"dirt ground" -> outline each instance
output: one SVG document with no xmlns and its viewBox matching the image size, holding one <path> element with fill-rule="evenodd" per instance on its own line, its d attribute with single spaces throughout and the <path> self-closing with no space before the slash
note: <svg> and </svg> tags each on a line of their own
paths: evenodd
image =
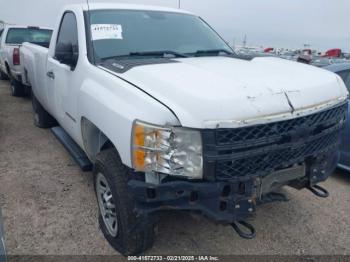
<svg viewBox="0 0 350 262">
<path fill-rule="evenodd" d="M 11 98 L 8 81 L 0 81 L 0 207 L 3 212 L 6 244 L 8 253 L 13 255 L 34 254 L 68 255 L 77 254 L 101 254 L 110 255 L 116 253 L 103 238 L 97 223 L 97 205 L 94 194 L 91 173 L 82 173 L 69 155 L 49 130 L 39 129 L 33 126 L 31 103 L 28 98 Z M 300 191 L 284 189 L 290 199 L 289 203 L 274 203 L 258 207 L 257 216 L 252 222 L 258 232 L 255 240 L 241 240 L 229 226 L 217 225 L 203 218 L 182 214 L 164 214 L 158 227 L 157 239 L 152 250 L 147 254 L 170 254 L 174 255 L 189 254 L 214 254 L 218 255 L 233 254 L 270 254 L 304 254 L 311 255 L 334 254 L 350 254 L 350 174 L 339 172 L 323 184 L 331 193 L 329 199 L 319 199 L 306 190 Z"/>
</svg>

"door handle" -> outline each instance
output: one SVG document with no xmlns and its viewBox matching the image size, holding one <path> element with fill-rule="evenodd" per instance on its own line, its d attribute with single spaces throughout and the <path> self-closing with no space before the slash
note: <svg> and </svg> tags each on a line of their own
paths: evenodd
<svg viewBox="0 0 350 262">
<path fill-rule="evenodd" d="M 49 71 L 48 73 L 47 71 L 47 76 L 52 79 L 55 79 L 55 75 L 53 71 Z"/>
</svg>

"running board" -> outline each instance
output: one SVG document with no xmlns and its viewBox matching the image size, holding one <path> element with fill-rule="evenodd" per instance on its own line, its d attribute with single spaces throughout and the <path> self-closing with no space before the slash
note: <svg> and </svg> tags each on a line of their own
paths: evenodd
<svg viewBox="0 0 350 262">
<path fill-rule="evenodd" d="M 79 166 L 84 172 L 91 171 L 93 166 L 91 162 L 88 158 L 84 151 L 80 148 L 78 144 L 76 144 L 70 136 L 60 127 L 55 127 L 50 129 L 55 136 L 62 144 L 72 157 Z"/>
</svg>

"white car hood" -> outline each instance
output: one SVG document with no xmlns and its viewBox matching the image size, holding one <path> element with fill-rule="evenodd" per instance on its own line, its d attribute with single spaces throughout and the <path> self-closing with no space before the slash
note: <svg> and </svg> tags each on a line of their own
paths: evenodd
<svg viewBox="0 0 350 262">
<path fill-rule="evenodd" d="M 250 61 L 226 57 L 203 57 L 199 58 L 191 58 L 177 59 L 178 63 L 148 65 L 135 67 L 118 76 L 134 84 L 166 105 L 174 112 L 183 126 L 197 128 L 235 127 L 281 120 L 312 113 L 342 102 L 347 99 L 348 93 L 344 84 L 337 75 L 322 69 L 298 63 L 276 58 L 256 58 Z"/>
</svg>

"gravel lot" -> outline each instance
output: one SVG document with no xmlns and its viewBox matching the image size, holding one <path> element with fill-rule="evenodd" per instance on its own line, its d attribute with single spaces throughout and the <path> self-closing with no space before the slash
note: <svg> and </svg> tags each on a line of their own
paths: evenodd
<svg viewBox="0 0 350 262">
<path fill-rule="evenodd" d="M 91 173 L 82 173 L 65 150 L 48 129 L 44 130 L 34 127 L 32 119 L 31 103 L 29 99 L 11 97 L 8 81 L 0 81 L 0 206 L 3 212 L 6 243 L 8 253 L 13 255 L 34 254 L 68 255 L 73 254 L 117 254 L 104 239 L 97 225 L 97 206 L 94 194 Z M 328 199 L 319 199 L 306 190 L 298 191 L 289 188 L 284 190 L 291 200 L 287 203 L 275 203 L 259 207 L 253 224 L 257 231 L 257 238 L 253 240 L 244 240 L 239 238 L 230 227 L 215 224 L 203 218 L 178 213 L 164 214 L 158 228 L 157 238 L 154 247 L 148 254 L 214 254 L 218 255 L 231 254 L 304 254 L 311 255 L 334 254 L 350 254 L 350 175 L 339 171 L 323 185 L 332 193 Z"/>
</svg>

